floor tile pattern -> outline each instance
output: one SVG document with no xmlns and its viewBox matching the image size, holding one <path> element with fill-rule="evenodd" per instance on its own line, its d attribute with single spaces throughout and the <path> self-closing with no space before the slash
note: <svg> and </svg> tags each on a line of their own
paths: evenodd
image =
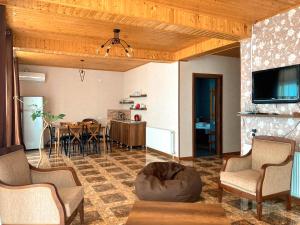
<svg viewBox="0 0 300 225">
<path fill-rule="evenodd" d="M 102 153 L 99 155 L 91 155 L 83 157 L 79 155 L 69 158 L 62 155 L 57 156 L 54 153 L 49 160 L 45 150 L 41 166 L 43 168 L 51 167 L 72 166 L 76 171 L 80 180 L 84 186 L 85 196 L 85 223 L 89 225 L 120 225 L 125 224 L 133 204 L 136 199 L 134 192 L 134 182 L 136 175 L 145 164 L 154 161 L 167 161 L 171 160 L 155 152 L 143 150 L 135 150 L 129 151 L 125 149 L 114 147 L 112 153 Z M 249 201 L 248 205 L 249 209 L 244 211 L 240 209 L 242 203 L 240 199 L 225 192 L 222 205 L 225 210 L 227 216 L 230 220 L 232 225 L 272 224 L 277 225 L 289 225 L 300 224 L 300 206 L 294 206 L 292 210 L 288 212 L 285 209 L 284 201 L 279 199 L 264 203 L 263 217 L 263 221 L 260 222 L 256 220 L 256 204 Z M 201 177 L 203 184 L 203 190 L 198 204 L 207 203 L 217 203 L 217 182 L 222 163 L 222 159 L 215 157 L 207 157 L 205 158 L 200 158 L 193 162 L 181 162 L 186 165 L 193 166 L 197 171 Z M 33 165 L 37 165 L 39 156 L 37 151 L 27 152 L 28 161 Z M 79 224 L 78 216 L 73 223 L 75 225 Z"/>
</svg>

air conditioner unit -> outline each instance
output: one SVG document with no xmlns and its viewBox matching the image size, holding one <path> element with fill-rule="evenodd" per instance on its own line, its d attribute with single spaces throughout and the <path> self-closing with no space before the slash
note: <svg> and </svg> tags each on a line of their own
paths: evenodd
<svg viewBox="0 0 300 225">
<path fill-rule="evenodd" d="M 45 82 L 46 76 L 47 75 L 43 73 L 29 72 L 19 72 L 19 80 L 22 81 L 28 81 L 41 82 Z"/>
</svg>

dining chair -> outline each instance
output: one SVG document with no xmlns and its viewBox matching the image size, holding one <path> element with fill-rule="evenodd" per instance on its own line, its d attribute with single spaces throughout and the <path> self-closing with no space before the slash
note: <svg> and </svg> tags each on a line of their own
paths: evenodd
<svg viewBox="0 0 300 225">
<path fill-rule="evenodd" d="M 76 124 L 70 124 L 68 125 L 69 135 L 69 144 L 73 146 L 72 147 L 73 151 L 75 151 L 75 145 L 79 145 L 78 146 L 80 150 L 80 153 L 84 155 L 84 151 L 82 139 L 83 124 L 79 123 L 74 123 Z M 69 157 L 71 156 L 71 152 L 69 147 L 68 149 L 68 153 Z"/>
<path fill-rule="evenodd" d="M 49 151 L 49 159 L 51 156 L 52 150 L 52 146 L 54 142 L 55 147 L 55 151 L 57 151 L 57 143 L 58 139 L 55 135 L 55 127 L 50 125 L 48 126 L 49 132 L 49 146 L 50 144 Z"/>
<path fill-rule="evenodd" d="M 105 129 L 105 139 L 106 149 L 108 152 L 108 144 L 109 142 L 110 152 L 112 152 L 112 145 L 111 132 L 111 128 L 109 124 L 108 123 Z"/>
<path fill-rule="evenodd" d="M 96 124 L 99 122 L 97 120 L 90 118 L 86 118 L 82 120 L 82 122 L 87 123 L 92 123 Z"/>
<path fill-rule="evenodd" d="M 87 139 L 88 144 L 92 143 L 93 144 L 93 148 L 96 149 L 96 153 L 99 153 L 101 149 L 100 146 L 101 136 L 100 134 L 101 124 L 96 124 L 90 123 L 86 125 L 89 136 L 88 141 Z"/>
</svg>

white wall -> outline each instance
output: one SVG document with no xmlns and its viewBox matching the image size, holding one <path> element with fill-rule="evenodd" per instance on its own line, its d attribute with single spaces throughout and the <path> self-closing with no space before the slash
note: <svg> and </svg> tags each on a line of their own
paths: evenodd
<svg viewBox="0 0 300 225">
<path fill-rule="evenodd" d="M 20 90 L 22 96 L 44 96 L 47 103 L 47 108 L 51 110 L 52 113 L 66 113 L 65 121 L 80 121 L 85 118 L 94 118 L 101 121 L 103 119 L 107 118 L 107 109 L 116 109 L 120 108 L 119 101 L 123 96 L 123 79 L 124 73 L 118 72 L 101 71 L 93 70 L 86 70 L 85 82 L 81 82 L 78 71 L 78 69 L 28 65 L 20 65 L 20 71 L 29 71 L 46 73 L 46 83 L 40 83 L 25 81 L 20 81 Z"/>
<path fill-rule="evenodd" d="M 132 117 L 135 114 L 142 114 L 142 120 L 148 121 L 146 126 L 166 129 L 175 131 L 175 155 L 178 155 L 178 62 L 173 63 L 149 63 L 125 72 L 124 81 L 123 98 L 127 97 L 135 91 L 141 91 L 149 96 L 145 98 L 140 98 L 134 99 L 136 103 L 145 103 L 148 109 L 147 111 L 132 111 Z M 159 150 L 164 151 L 164 149 L 156 149 Z M 130 106 L 124 106 L 128 108 Z"/>
<path fill-rule="evenodd" d="M 193 155 L 192 144 L 192 74 L 196 73 L 223 74 L 223 153 L 240 151 L 240 118 L 236 115 L 240 110 L 240 59 L 230 57 L 216 56 L 205 56 L 186 62 L 180 62 L 180 157 L 188 157 Z"/>
</svg>

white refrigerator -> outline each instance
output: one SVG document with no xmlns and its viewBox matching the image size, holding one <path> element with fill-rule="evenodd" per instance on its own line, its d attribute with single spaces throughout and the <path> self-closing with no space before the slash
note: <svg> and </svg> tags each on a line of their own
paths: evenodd
<svg viewBox="0 0 300 225">
<path fill-rule="evenodd" d="M 42 118 L 38 118 L 34 121 L 33 121 L 31 116 L 34 109 L 32 105 L 37 105 L 37 107 L 42 109 L 43 111 L 43 97 L 31 97 L 23 96 L 21 97 L 22 103 L 22 125 L 23 139 L 26 149 L 26 150 L 37 149 L 39 148 L 40 140 L 40 136 L 43 129 L 43 123 Z M 42 140 L 42 148 L 44 147 L 43 138 Z"/>
</svg>

